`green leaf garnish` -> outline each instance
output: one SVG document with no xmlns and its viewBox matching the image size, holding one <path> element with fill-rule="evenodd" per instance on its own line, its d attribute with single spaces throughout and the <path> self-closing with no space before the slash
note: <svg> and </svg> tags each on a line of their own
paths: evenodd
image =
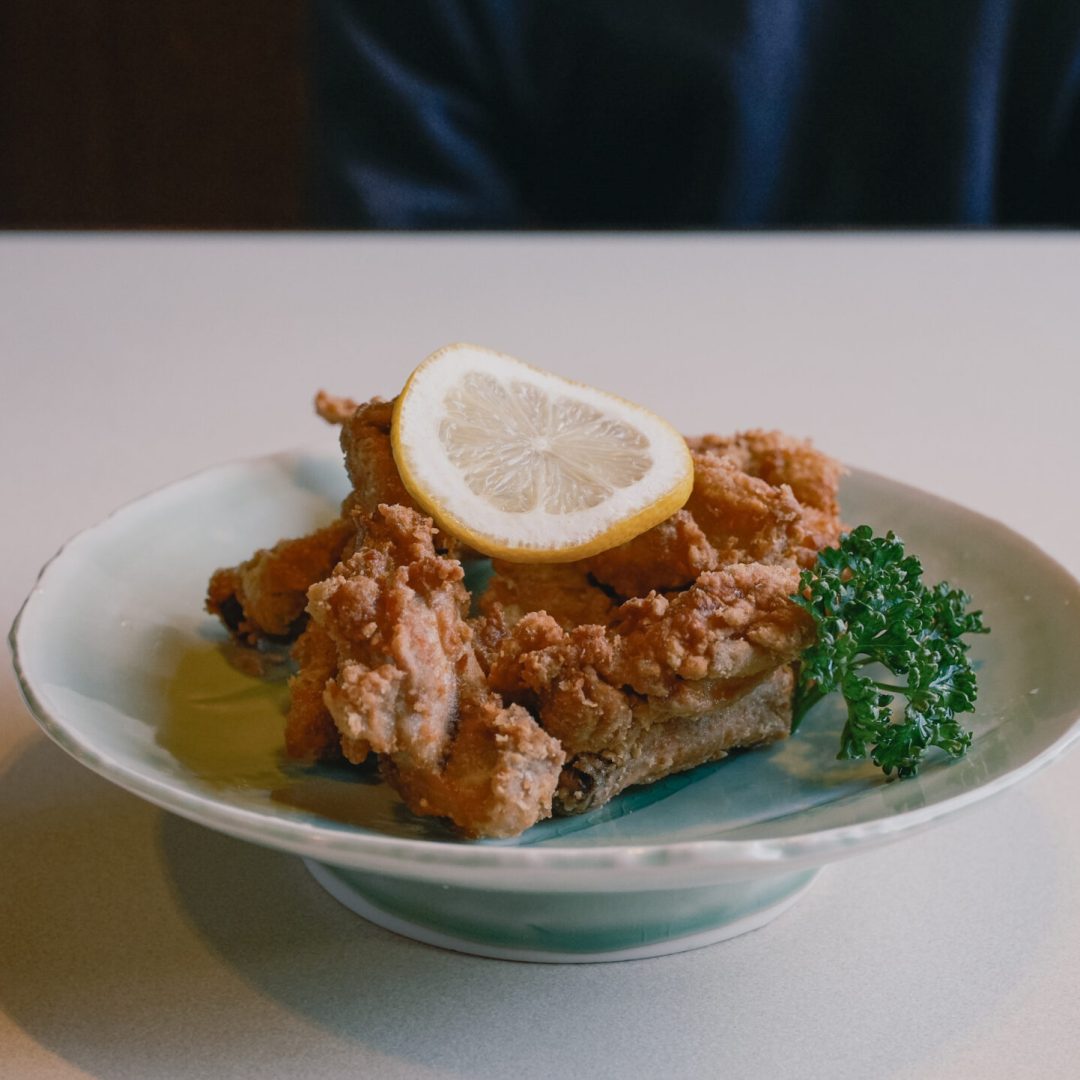
<svg viewBox="0 0 1080 1080">
<path fill-rule="evenodd" d="M 801 573 L 799 592 L 791 599 L 813 616 L 817 639 L 801 656 L 794 700 L 793 732 L 814 704 L 838 689 L 848 705 L 838 758 L 847 759 L 871 758 L 888 775 L 915 776 L 926 749 L 937 746 L 953 756 L 961 756 L 971 744 L 972 734 L 957 721 L 957 714 L 975 711 L 976 680 L 962 636 L 989 632 L 979 611 L 967 612 L 970 596 L 943 583 L 928 588 L 922 581 L 922 565 L 915 556 L 905 554 L 902 541 L 892 533 L 876 538 L 865 524 L 842 537 L 839 547 L 822 550 L 813 569 Z M 885 683 L 862 671 L 877 663 L 899 678 Z M 907 699 L 902 719 L 894 720 L 892 704 L 898 694 Z"/>
</svg>

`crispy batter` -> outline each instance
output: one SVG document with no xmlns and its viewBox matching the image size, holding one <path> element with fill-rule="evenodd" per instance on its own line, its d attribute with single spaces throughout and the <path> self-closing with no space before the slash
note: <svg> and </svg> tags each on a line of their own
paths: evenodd
<svg viewBox="0 0 1080 1080">
<path fill-rule="evenodd" d="M 280 541 L 271 549 L 258 551 L 240 566 L 218 570 L 211 579 L 206 604 L 208 612 L 219 615 L 234 637 L 243 644 L 254 644 L 263 639 L 286 641 L 296 638 L 305 625 L 304 611 L 308 587 L 327 576 L 356 532 L 349 512 L 354 506 L 370 513 L 381 503 L 413 505 L 400 479 L 392 454 L 389 435 L 392 403 L 377 397 L 364 404 L 318 391 L 315 401 L 316 411 L 325 421 L 342 426 L 341 441 L 352 490 L 345 502 L 342 519 L 308 536 Z"/>
<path fill-rule="evenodd" d="M 550 814 L 565 755 L 557 741 L 544 731 L 525 708 L 515 704 L 504 708 L 498 697 L 486 692 L 481 681 L 469 681 L 463 689 L 460 706 L 461 715 L 445 767 L 437 771 L 404 769 L 393 755 L 383 759 L 383 772 L 415 813 L 449 818 L 469 837 L 514 837 Z"/>
<path fill-rule="evenodd" d="M 236 640 L 252 646 L 262 640 L 286 641 L 296 637 L 306 622 L 304 612 L 308 587 L 326 576 L 338 561 L 346 545 L 354 538 L 355 528 L 350 520 L 340 519 L 305 537 L 280 541 L 273 548 L 260 550 L 239 566 L 217 570 L 210 579 L 205 610 L 219 616 Z"/>
<path fill-rule="evenodd" d="M 764 746 L 786 737 L 790 730 L 793 677 L 790 666 L 784 666 L 748 683 L 713 684 L 712 702 L 702 711 L 673 716 L 661 722 L 650 721 L 647 705 L 635 710 L 632 736 L 617 750 L 586 751 L 570 757 L 563 770 L 555 800 L 555 811 L 561 814 L 580 813 L 605 803 L 630 785 L 650 783 L 677 772 L 726 757 L 731 750 Z"/>
<path fill-rule="evenodd" d="M 457 706 L 457 677 L 470 651 L 471 632 L 464 619 L 469 604 L 460 563 L 435 555 L 429 522 L 407 507 L 383 507 L 368 519 L 360 518 L 361 540 L 357 550 L 310 590 L 308 609 L 316 625 L 329 636 L 337 650 L 337 671 L 326 685 L 325 700 L 342 734 L 344 751 L 349 760 L 363 760 L 371 746 L 376 752 L 401 754 L 422 767 L 435 768 L 444 760 Z"/>
<path fill-rule="evenodd" d="M 670 598 L 655 593 L 623 603 L 608 626 L 585 625 L 566 632 L 542 612 L 525 616 L 501 642 L 489 676 L 493 686 L 504 693 L 525 687 L 538 696 L 541 719 L 546 728 L 571 744 L 597 724 L 598 711 L 618 718 L 626 713 L 606 691 L 613 690 L 625 698 L 669 699 L 702 680 L 739 681 L 762 674 L 794 659 L 812 640 L 812 625 L 805 613 L 788 599 L 799 583 L 796 568 L 739 563 L 724 570 L 704 573 L 691 589 Z"/>
<path fill-rule="evenodd" d="M 354 509 L 370 515 L 381 505 L 402 505 L 421 512 L 402 482 L 393 454 L 390 433 L 394 401 L 376 397 L 359 404 L 349 397 L 337 397 L 320 390 L 315 399 L 316 413 L 329 423 L 341 426 L 340 441 L 352 490 L 344 503 L 343 512 L 346 516 Z M 435 536 L 436 549 L 459 559 L 475 558 L 477 554 L 456 538 L 436 529 Z"/>
<path fill-rule="evenodd" d="M 466 620 L 469 603 L 460 562 L 436 554 L 433 523 L 408 507 L 383 505 L 363 523 L 358 549 L 310 592 L 309 611 L 315 625 L 329 637 L 336 649 L 336 671 L 326 682 L 323 698 L 340 734 L 342 750 L 350 761 L 362 761 L 370 750 L 379 754 L 386 774 L 414 812 L 448 817 L 468 835 L 512 836 L 551 813 L 551 801 L 564 757 L 562 749 L 520 705 L 505 706 L 487 684 L 473 650 L 471 629 Z"/>
<path fill-rule="evenodd" d="M 681 509 L 665 521 L 630 541 L 600 554 L 587 561 L 588 570 L 596 580 L 608 586 L 622 597 L 637 597 L 646 595 L 653 590 L 667 591 L 685 587 L 702 573 L 717 568 L 720 558 L 702 529 L 688 509 Z"/>
<path fill-rule="evenodd" d="M 787 485 L 774 486 L 742 471 L 731 458 L 693 451 L 696 483 L 686 506 L 717 552 L 719 566 L 735 562 L 779 563 L 791 558 L 795 539 L 799 533 L 800 505 Z"/>
<path fill-rule="evenodd" d="M 742 470 L 775 486 L 787 484 L 801 504 L 835 515 L 839 514 L 838 485 L 843 469 L 837 462 L 815 449 L 809 441 L 794 438 L 781 432 L 755 429 L 728 436 L 711 434 L 687 439 L 691 450 L 732 458 Z"/>
<path fill-rule="evenodd" d="M 342 758 L 340 738 L 334 721 L 323 699 L 325 687 L 337 668 L 337 650 L 329 636 L 317 625 L 311 622 L 293 645 L 292 655 L 299 669 L 289 682 L 290 702 L 285 724 L 285 745 L 287 753 L 292 759 L 310 761 L 328 761 Z"/>
<path fill-rule="evenodd" d="M 308 536 L 280 541 L 271 549 L 258 551 L 241 566 L 219 569 L 210 580 L 206 605 L 208 612 L 219 615 L 234 637 L 243 644 L 254 644 L 265 639 L 284 641 L 295 639 L 306 623 L 304 612 L 308 587 L 327 576 L 356 532 L 349 512 L 354 507 L 370 513 L 381 503 L 413 505 L 402 483 L 393 459 L 389 437 L 392 403 L 376 397 L 364 404 L 318 391 L 315 400 L 316 411 L 325 421 L 342 426 L 341 442 L 352 490 L 344 504 L 342 518 Z"/>
<path fill-rule="evenodd" d="M 341 426 L 340 440 L 352 492 L 348 502 L 350 509 L 356 508 L 370 514 L 381 504 L 402 505 L 417 509 L 402 482 L 392 453 L 390 431 L 393 402 L 377 397 L 359 405 L 351 399 L 334 397 L 319 390 L 315 403 L 317 413 L 328 422 Z"/>
<path fill-rule="evenodd" d="M 736 562 L 792 563 L 811 566 L 818 551 L 839 541 L 840 527 L 837 492 L 841 467 L 806 443 L 775 432 L 750 431 L 728 438 L 705 436 L 689 440 L 695 469 L 694 488 L 685 507 L 664 522 L 631 541 L 587 560 L 586 569 L 597 581 L 625 597 L 643 596 L 653 589 L 664 591 L 687 587 L 702 573 Z"/>
<path fill-rule="evenodd" d="M 809 441 L 796 439 L 777 431 L 752 430 L 729 437 L 707 435 L 688 440 L 692 450 L 730 458 L 745 472 L 774 486 L 788 485 L 802 510 L 797 529 L 792 534 L 795 556 L 800 565 L 811 566 L 818 551 L 838 543 L 842 529 L 838 493 L 840 479 L 844 471 L 840 464 L 814 448 Z"/>
<path fill-rule="evenodd" d="M 333 395 L 321 389 L 316 392 L 314 403 L 316 414 L 331 425 L 343 425 L 353 418 L 362 403 L 358 402 L 350 397 Z M 374 398 L 371 403 L 382 402 L 382 398 Z"/>
<path fill-rule="evenodd" d="M 559 740 L 568 757 L 556 805 L 560 812 L 574 812 L 607 800 L 624 787 L 724 756 L 731 747 L 757 745 L 782 737 L 790 725 L 790 673 L 782 684 L 773 680 L 810 642 L 813 628 L 804 613 L 787 599 L 799 581 L 796 568 L 743 564 L 702 575 L 691 589 L 670 599 L 658 594 L 628 602 L 618 609 L 608 627 L 582 626 L 567 632 L 543 612 L 526 615 L 501 639 L 488 675 L 492 686 L 509 695 L 529 691 L 542 726 Z M 770 683 L 770 691 L 755 692 L 761 682 Z M 752 700 L 738 707 L 744 695 Z"/>
<path fill-rule="evenodd" d="M 309 537 L 284 542 L 212 577 L 207 605 L 243 644 L 295 636 L 310 618 L 296 643 L 285 749 L 293 757 L 318 760 L 342 755 L 355 763 L 377 754 L 381 771 L 415 813 L 447 817 L 467 836 L 514 836 L 552 812 L 576 813 L 601 804 L 628 787 L 784 737 L 791 726 L 792 662 L 813 637 L 810 621 L 789 599 L 797 587 L 799 569 L 840 536 L 837 488 L 841 468 L 803 441 L 764 431 L 691 439 L 696 484 L 684 509 L 623 546 L 581 562 L 556 565 L 494 563 L 491 580 L 471 620 L 460 557 L 468 552 L 419 513 L 398 475 L 390 445 L 391 401 L 361 403 L 320 393 L 315 406 L 324 420 L 341 426 L 341 442 L 352 487 L 340 521 Z"/>
<path fill-rule="evenodd" d="M 524 564 L 492 560 L 492 578 L 478 602 L 482 614 L 490 614 L 496 604 L 500 605 L 505 619 L 512 624 L 528 612 L 545 611 L 567 628 L 586 623 L 605 623 L 616 605 L 612 598 L 589 579 L 587 564 L 580 562 L 557 564 Z"/>
<path fill-rule="evenodd" d="M 473 631 L 473 649 L 485 678 L 488 678 L 491 668 L 497 657 L 499 648 L 510 632 L 512 625 L 499 603 L 491 603 L 486 612 L 469 620 Z"/>
</svg>

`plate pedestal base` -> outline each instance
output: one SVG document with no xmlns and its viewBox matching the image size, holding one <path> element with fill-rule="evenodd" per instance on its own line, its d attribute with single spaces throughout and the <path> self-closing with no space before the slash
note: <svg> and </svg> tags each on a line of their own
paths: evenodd
<svg viewBox="0 0 1080 1080">
<path fill-rule="evenodd" d="M 346 907 L 370 921 L 403 936 L 451 950 L 498 959 L 555 963 L 598 962 L 645 958 L 680 952 L 712 944 L 763 926 L 792 905 L 809 886 L 818 870 L 803 870 L 792 874 L 692 888 L 588 893 L 483 890 L 399 879 L 344 869 L 307 859 L 303 861 L 318 883 Z"/>
</svg>

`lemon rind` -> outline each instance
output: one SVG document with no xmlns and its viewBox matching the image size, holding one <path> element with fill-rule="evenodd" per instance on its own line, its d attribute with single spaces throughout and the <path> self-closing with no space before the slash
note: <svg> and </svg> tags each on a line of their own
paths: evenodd
<svg viewBox="0 0 1080 1080">
<path fill-rule="evenodd" d="M 429 355 L 410 375 L 394 403 L 391 420 L 391 448 L 403 485 L 418 505 L 432 517 L 438 527 L 483 554 L 509 562 L 530 563 L 549 563 L 570 562 L 590 557 L 625 543 L 670 517 L 686 503 L 693 489 L 694 473 L 690 451 L 678 431 L 661 417 L 637 403 L 579 381 L 559 376 L 513 357 L 482 346 L 461 342 L 444 346 Z M 629 516 L 617 519 L 611 526 L 575 543 L 557 546 L 507 543 L 502 538 L 472 527 L 448 510 L 416 480 L 407 447 L 402 443 L 400 417 L 412 386 L 427 368 L 442 359 L 445 353 L 464 348 L 504 359 L 575 387 L 582 388 L 617 402 L 628 411 L 641 414 L 673 436 L 672 446 L 681 447 L 685 456 L 685 465 L 676 484 L 660 493 L 654 500 Z"/>
</svg>

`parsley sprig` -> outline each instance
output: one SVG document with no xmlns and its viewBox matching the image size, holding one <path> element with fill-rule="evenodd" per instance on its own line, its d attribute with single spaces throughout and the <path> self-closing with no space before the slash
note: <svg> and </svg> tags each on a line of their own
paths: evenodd
<svg viewBox="0 0 1080 1080">
<path fill-rule="evenodd" d="M 820 552 L 814 569 L 802 571 L 799 593 L 791 598 L 814 618 L 817 640 L 801 656 L 794 704 L 793 731 L 816 702 L 838 689 L 848 703 L 839 759 L 871 758 L 887 775 L 910 776 L 916 774 L 926 749 L 937 746 L 953 756 L 963 755 L 973 737 L 956 719 L 957 714 L 974 711 L 976 680 L 962 636 L 987 632 L 980 612 L 967 612 L 971 597 L 943 582 L 931 588 L 923 583 L 921 562 L 904 551 L 903 542 L 892 533 L 876 538 L 869 526 L 861 525 L 843 537 L 839 546 Z M 883 682 L 862 671 L 871 664 L 881 665 L 904 682 Z M 892 704 L 898 693 L 907 699 L 902 719 L 894 720 Z"/>
</svg>

